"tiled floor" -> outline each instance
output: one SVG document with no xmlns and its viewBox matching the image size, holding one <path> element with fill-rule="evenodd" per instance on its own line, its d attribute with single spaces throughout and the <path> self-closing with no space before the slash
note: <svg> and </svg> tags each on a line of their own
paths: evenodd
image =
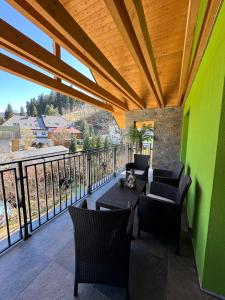
<svg viewBox="0 0 225 300">
<path fill-rule="evenodd" d="M 16 246 L 0 257 L 0 299 L 5 300 L 9 299 L 28 300 L 73 299 L 74 259 L 72 224 L 68 212 L 65 212 L 34 233 L 32 237 Z M 142 239 L 139 240 L 135 238 L 132 242 L 131 253 L 130 284 L 130 295 L 132 300 L 144 299 L 150 300 L 186 300 L 215 299 L 200 291 L 190 242 L 187 237 L 187 234 L 183 233 L 181 244 L 181 255 L 177 256 L 174 252 L 174 247 L 163 241 L 146 234 L 142 234 Z M 76 299 L 95 300 L 103 300 L 112 299 L 119 300 L 125 298 L 125 290 L 107 286 L 86 284 L 79 284 L 79 297 Z M 93 208 L 96 199 L 118 179 L 115 179 L 94 193 L 88 199 L 89 206 Z"/>
</svg>

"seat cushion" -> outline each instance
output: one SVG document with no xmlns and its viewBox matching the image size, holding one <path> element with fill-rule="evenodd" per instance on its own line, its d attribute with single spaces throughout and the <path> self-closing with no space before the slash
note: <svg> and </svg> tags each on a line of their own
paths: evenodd
<svg viewBox="0 0 225 300">
<path fill-rule="evenodd" d="M 153 194 L 150 193 L 146 195 L 152 199 L 154 199 L 158 201 L 165 202 L 173 204 L 176 204 L 176 202 L 170 199 L 163 197 Z"/>
<path fill-rule="evenodd" d="M 135 175 L 144 175 L 144 170 L 139 170 L 135 169 L 134 171 Z M 126 172 L 131 173 L 131 171 L 129 170 Z"/>
</svg>

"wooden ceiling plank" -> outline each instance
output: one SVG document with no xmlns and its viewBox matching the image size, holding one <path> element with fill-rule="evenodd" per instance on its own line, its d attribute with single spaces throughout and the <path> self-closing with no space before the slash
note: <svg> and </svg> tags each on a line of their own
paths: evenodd
<svg viewBox="0 0 225 300">
<path fill-rule="evenodd" d="M 59 1 L 49 0 L 24 1 L 16 0 L 7 0 L 8 3 L 31 20 L 36 25 L 41 28 L 53 39 L 60 45 L 65 48 L 102 77 L 113 85 L 141 109 L 145 108 L 145 103 L 136 93 L 127 82 L 114 67 L 83 30 L 67 11 Z"/>
<path fill-rule="evenodd" d="M 162 89 L 157 68 L 150 37 L 150 35 L 147 24 L 143 7 L 141 0 L 124 0 L 125 5 L 131 21 L 137 37 L 139 44 L 141 48 L 150 74 L 156 91 L 161 105 L 163 108 L 164 104 Z"/>
<path fill-rule="evenodd" d="M 159 106 L 163 105 L 162 97 L 160 96 L 163 94 L 158 95 L 153 81 L 151 75 L 149 68 L 146 62 L 144 53 L 142 52 L 144 47 L 147 45 L 142 40 L 140 45 L 140 40 L 145 37 L 140 37 L 136 31 L 140 28 L 135 28 L 133 22 L 132 22 L 134 18 L 137 19 L 136 9 L 134 12 L 135 7 L 132 7 L 132 13 L 129 7 L 129 13 L 126 6 L 124 1 L 118 0 L 104 0 L 105 3 L 117 27 L 126 43 L 127 47 L 132 55 L 137 66 L 149 89 L 153 91 L 155 97 L 157 102 L 158 102 Z M 132 16 L 131 20 L 129 15 L 130 12 Z M 152 56 L 152 57 L 154 61 L 154 56 Z M 133 1 L 129 1 L 130 3 Z"/>
<path fill-rule="evenodd" d="M 206 49 L 215 23 L 221 7 L 222 7 L 223 1 L 224 0 L 211 0 L 208 4 L 205 15 L 197 45 L 192 64 L 190 73 L 184 93 L 184 96 L 181 102 L 181 106 L 183 102 L 184 103 L 187 98 L 190 91 L 196 75 Z"/>
<path fill-rule="evenodd" d="M 106 90 L 95 83 L 77 71 L 59 58 L 59 48 L 57 51 L 57 55 L 54 55 L 38 44 L 1 19 L 0 20 L 0 40 L 4 48 L 26 60 L 27 60 L 54 74 L 58 78 L 63 79 L 75 85 L 80 88 L 84 89 L 88 92 L 93 94 L 98 97 L 109 102 L 119 108 L 123 110 L 128 110 L 127 105 Z"/>
<path fill-rule="evenodd" d="M 178 95 L 178 105 L 180 105 L 181 104 L 185 86 L 186 86 L 187 81 L 190 69 L 190 61 L 191 57 L 192 49 L 197 21 L 198 17 L 198 13 L 200 5 L 200 0 L 189 0 L 187 19 L 186 26 L 185 36 L 184 41 L 181 69 L 179 86 Z"/>
<path fill-rule="evenodd" d="M 53 90 L 64 94 L 68 96 L 88 103 L 102 109 L 106 110 L 110 112 L 115 112 L 112 106 L 108 104 L 98 101 L 95 99 L 74 89 L 73 88 L 62 83 L 27 66 L 5 55 L 0 53 L 0 69 L 1 69 L 15 75 L 31 81 L 46 87 Z"/>
</svg>

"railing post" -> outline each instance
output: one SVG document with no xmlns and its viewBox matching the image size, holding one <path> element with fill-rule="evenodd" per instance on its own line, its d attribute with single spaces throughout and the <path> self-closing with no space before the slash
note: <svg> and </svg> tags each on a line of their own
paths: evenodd
<svg viewBox="0 0 225 300">
<path fill-rule="evenodd" d="M 87 162 L 88 178 L 88 194 L 91 194 L 92 192 L 92 185 L 91 178 L 92 180 L 91 175 L 91 152 L 89 151 L 87 151 Z"/>
<path fill-rule="evenodd" d="M 116 149 L 117 151 L 116 146 L 114 146 L 113 151 L 113 176 L 116 177 L 117 170 L 116 169 L 116 158 L 117 153 Z"/>
<path fill-rule="evenodd" d="M 21 206 L 23 211 L 24 227 L 24 240 L 25 240 L 31 236 L 31 235 L 28 230 L 27 212 L 26 206 L 25 195 L 24 179 L 23 170 L 23 165 L 21 160 L 19 163 L 19 177 L 21 192 Z"/>
</svg>

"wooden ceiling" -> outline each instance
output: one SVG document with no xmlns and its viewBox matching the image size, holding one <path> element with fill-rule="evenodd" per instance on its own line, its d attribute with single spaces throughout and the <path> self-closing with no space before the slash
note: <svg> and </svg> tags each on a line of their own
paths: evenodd
<svg viewBox="0 0 225 300">
<path fill-rule="evenodd" d="M 0 39 L 1 47 L 43 68 L 56 76 L 50 80 L 44 75 L 28 67 L 23 68 L 21 64 L 1 54 L 0 59 L 0 68 L 58 91 L 85 101 L 112 112 L 120 121 L 125 111 L 149 108 L 164 107 L 173 107 L 181 105 L 193 81 L 223 0 L 209 0 L 192 62 L 190 60 L 200 4 L 201 0 L 75 0 L 6 0 L 11 5 L 44 31 L 53 39 L 55 47 L 52 54 L 5 22 L 0 19 Z M 93 83 L 60 59 L 60 45 L 90 68 L 97 83 Z M 61 78 L 93 95 L 88 95 L 78 92 L 62 83 Z"/>
</svg>

